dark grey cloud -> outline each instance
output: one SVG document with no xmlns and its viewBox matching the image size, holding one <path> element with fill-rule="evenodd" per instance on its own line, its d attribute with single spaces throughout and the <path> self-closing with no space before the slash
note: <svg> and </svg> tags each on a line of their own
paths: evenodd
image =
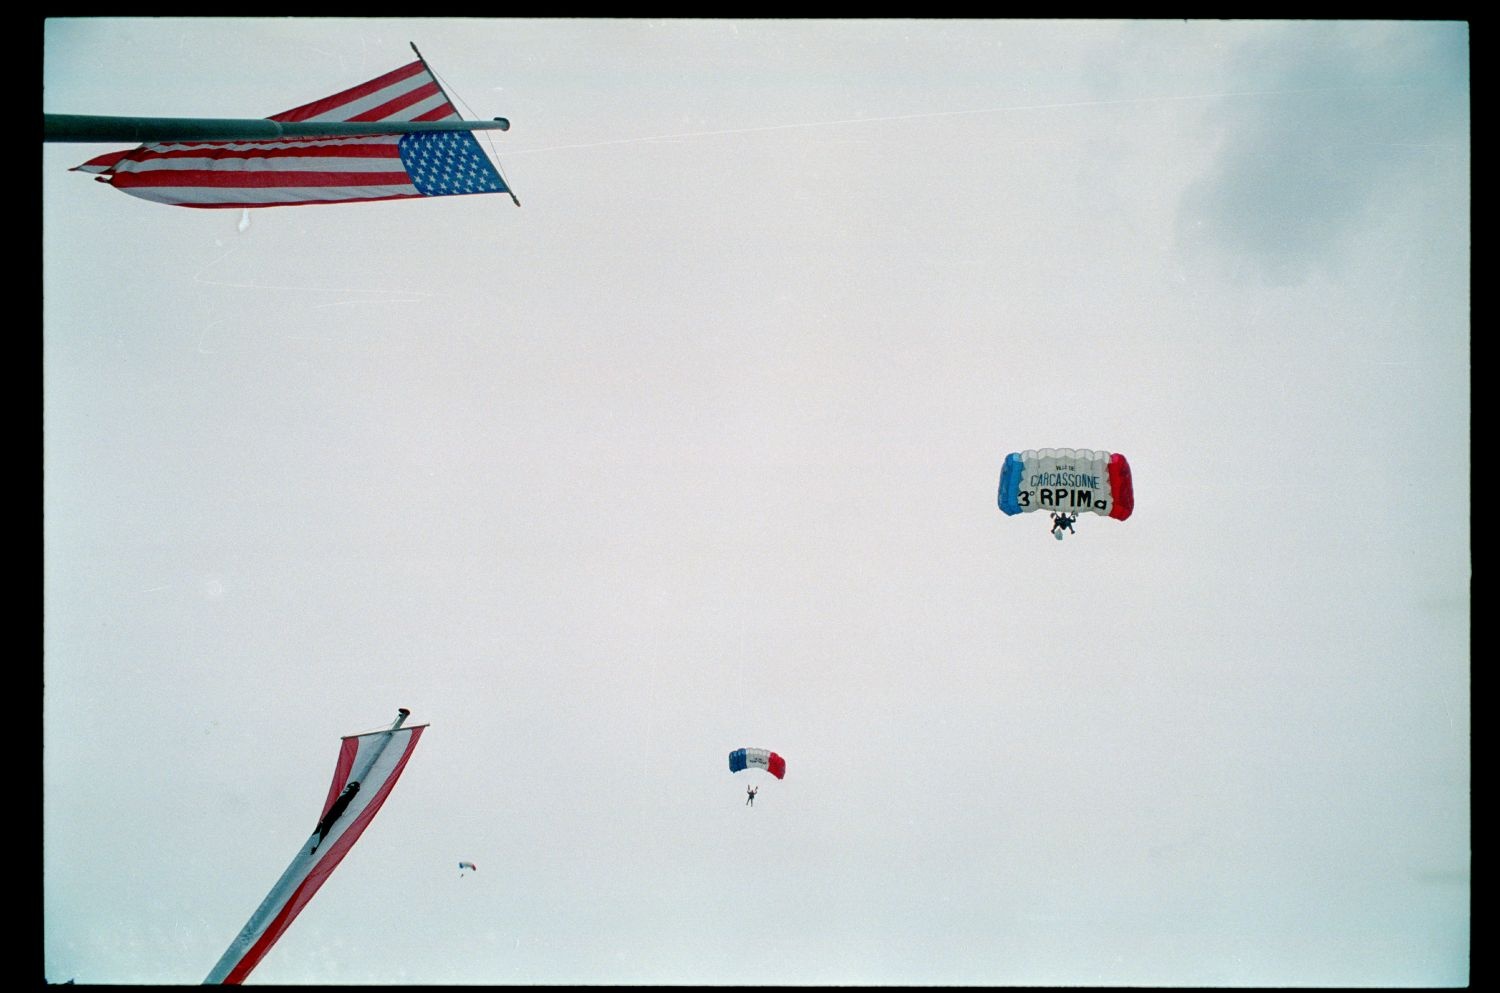
<svg viewBox="0 0 1500 993">
<path fill-rule="evenodd" d="M 1226 95 L 1212 104 L 1210 126 L 1222 131 L 1220 151 L 1212 165 L 1184 194 L 1178 221 L 1181 246 L 1193 257 L 1215 259 L 1233 269 L 1256 271 L 1268 283 L 1296 283 L 1321 266 L 1384 204 L 1428 183 L 1435 172 L 1468 152 L 1468 26 L 1461 23 L 1296 23 L 1275 26 L 1259 37 L 1228 50 Z"/>
</svg>

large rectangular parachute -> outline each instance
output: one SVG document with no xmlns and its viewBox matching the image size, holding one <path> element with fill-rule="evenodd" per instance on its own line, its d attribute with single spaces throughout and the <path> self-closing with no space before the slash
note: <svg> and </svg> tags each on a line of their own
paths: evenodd
<svg viewBox="0 0 1500 993">
<path fill-rule="evenodd" d="M 731 772 L 738 772 L 750 768 L 758 768 L 766 770 L 778 779 L 785 778 L 785 760 L 775 752 L 759 748 L 742 748 L 729 752 L 729 767 Z"/>
<path fill-rule="evenodd" d="M 1131 469 L 1124 455 L 1104 451 L 1047 448 L 1008 454 L 1004 461 L 999 485 L 998 506 L 1007 516 L 1043 510 L 1059 513 L 1091 513 L 1123 521 L 1131 515 L 1134 501 Z"/>
</svg>

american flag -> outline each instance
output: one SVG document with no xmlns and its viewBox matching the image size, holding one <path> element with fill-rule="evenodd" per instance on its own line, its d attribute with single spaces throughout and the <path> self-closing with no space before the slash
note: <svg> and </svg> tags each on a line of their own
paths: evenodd
<svg viewBox="0 0 1500 993">
<path fill-rule="evenodd" d="M 76 167 L 131 195 L 166 204 L 202 208 L 283 206 L 511 192 L 471 132 L 457 131 L 346 137 L 282 138 L 270 141 L 203 141 L 151 144 L 98 157 Z M 424 122 L 462 119 L 421 59 L 362 84 L 271 117 L 282 122 Z"/>
</svg>

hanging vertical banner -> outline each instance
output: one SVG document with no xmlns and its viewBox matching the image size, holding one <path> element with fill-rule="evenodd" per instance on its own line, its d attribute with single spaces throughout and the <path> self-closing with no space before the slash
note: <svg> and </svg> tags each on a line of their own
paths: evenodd
<svg viewBox="0 0 1500 993">
<path fill-rule="evenodd" d="M 209 984 L 240 984 L 292 923 L 359 838 L 384 803 L 427 725 L 401 727 L 409 712 L 402 708 L 394 725 L 390 729 L 344 737 L 332 781 L 319 819 L 312 834 L 204 981 Z"/>
</svg>

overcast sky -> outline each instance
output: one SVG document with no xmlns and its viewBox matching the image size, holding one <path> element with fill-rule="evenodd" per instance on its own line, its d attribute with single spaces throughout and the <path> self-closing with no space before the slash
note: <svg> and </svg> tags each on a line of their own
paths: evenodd
<svg viewBox="0 0 1500 993">
<path fill-rule="evenodd" d="M 42 101 L 47 113 L 247 118 L 278 113 L 425 56 L 467 117 L 509 117 L 511 130 L 482 139 L 518 195 L 256 210 L 187 210 L 132 198 L 69 168 L 122 145 L 43 144 L 44 974 L 85 983 L 200 983 L 314 827 L 343 735 L 388 726 L 400 706 L 429 729 L 372 828 L 251 977 L 251 983 L 1213 985 L 1464 986 L 1470 950 L 1470 128 L 1468 25 L 1449 22 L 49 19 Z M 995 495 L 1005 453 L 1048 446 L 1123 452 L 1135 470 L 1136 514 L 1124 523 L 1088 515 L 1059 543 L 1041 515 L 1005 517 Z M 749 745 L 784 755 L 787 778 L 728 771 L 727 752 Z"/>
</svg>

